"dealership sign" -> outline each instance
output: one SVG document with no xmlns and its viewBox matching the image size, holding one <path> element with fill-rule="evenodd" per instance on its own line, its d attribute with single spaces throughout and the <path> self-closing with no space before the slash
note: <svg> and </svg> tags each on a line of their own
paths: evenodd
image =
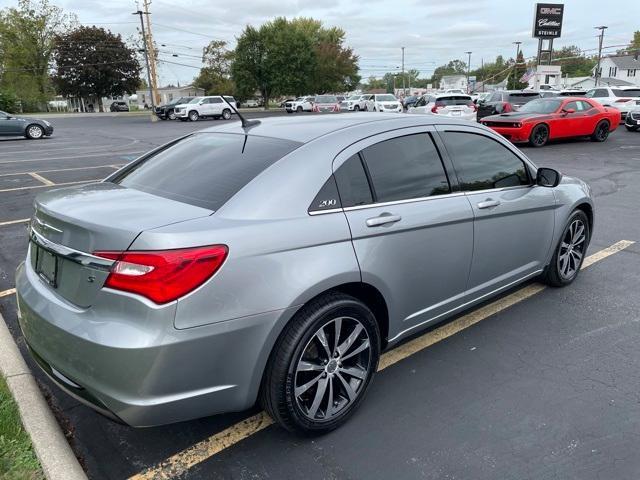
<svg viewBox="0 0 640 480">
<path fill-rule="evenodd" d="M 536 3 L 533 28 L 533 38 L 558 38 L 561 36 L 561 32 L 564 9 L 564 4 L 558 4 Z"/>
</svg>

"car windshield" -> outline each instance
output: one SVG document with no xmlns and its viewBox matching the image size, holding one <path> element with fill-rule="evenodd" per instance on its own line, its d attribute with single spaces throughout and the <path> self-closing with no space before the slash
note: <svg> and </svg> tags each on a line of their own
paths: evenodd
<svg viewBox="0 0 640 480">
<path fill-rule="evenodd" d="M 190 102 L 187 103 L 192 104 L 197 103 L 204 97 L 197 97 L 193 98 Z"/>
<path fill-rule="evenodd" d="M 510 93 L 507 100 L 511 103 L 520 104 L 524 104 L 540 97 L 540 93 L 534 92 L 536 93 Z"/>
<path fill-rule="evenodd" d="M 385 101 L 389 102 L 392 101 L 397 101 L 397 100 L 394 96 L 389 94 L 390 95 L 376 95 L 376 101 Z"/>
<path fill-rule="evenodd" d="M 304 100 L 304 97 L 297 97 L 295 100 L 295 101 L 300 102 Z"/>
<path fill-rule="evenodd" d="M 353 95 L 349 97 L 348 96 L 348 100 L 358 100 L 362 97 L 359 95 Z"/>
<path fill-rule="evenodd" d="M 554 112 L 557 110 L 562 102 L 560 100 L 550 99 L 539 99 L 530 102 L 522 106 L 517 112 L 530 113 L 535 113 L 546 114 Z"/>
<path fill-rule="evenodd" d="M 617 89 L 612 89 L 613 94 L 617 97 L 634 97 L 632 98 L 640 97 L 640 88 L 636 89 L 623 89 L 625 90 Z"/>
</svg>

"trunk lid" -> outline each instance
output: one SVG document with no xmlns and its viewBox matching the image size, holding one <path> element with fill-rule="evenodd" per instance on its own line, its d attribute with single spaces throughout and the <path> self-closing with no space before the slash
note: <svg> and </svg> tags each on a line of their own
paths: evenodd
<svg viewBox="0 0 640 480">
<path fill-rule="evenodd" d="M 157 196 L 111 183 L 105 182 L 48 191 L 38 196 L 35 201 L 36 210 L 32 223 L 34 233 L 31 237 L 29 254 L 31 265 L 46 284 L 58 294 L 73 304 L 88 308 L 106 280 L 108 270 L 78 259 L 83 255 L 100 250 L 122 251 L 127 249 L 139 234 L 143 231 L 191 219 L 211 215 L 210 210 Z M 70 255 L 56 250 L 72 251 Z M 55 245 L 65 247 L 56 249 Z"/>
</svg>

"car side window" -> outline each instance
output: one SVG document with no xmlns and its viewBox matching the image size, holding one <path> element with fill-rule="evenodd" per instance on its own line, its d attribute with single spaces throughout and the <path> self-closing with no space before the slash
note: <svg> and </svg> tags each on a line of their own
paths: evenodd
<svg viewBox="0 0 640 480">
<path fill-rule="evenodd" d="M 223 103 L 223 100 L 220 98 L 211 98 L 210 100 L 209 98 L 209 103 L 215 104 L 222 103 Z"/>
<path fill-rule="evenodd" d="M 373 197 L 367 176 L 361 158 L 359 154 L 355 154 L 342 164 L 337 170 L 334 175 L 338 188 L 342 207 L 349 207 L 369 204 L 373 202 Z"/>
<path fill-rule="evenodd" d="M 490 100 L 488 101 L 493 102 L 497 102 L 502 100 L 502 96 L 500 92 L 494 92 L 491 96 Z"/>
<path fill-rule="evenodd" d="M 600 98 L 609 96 L 607 90 L 605 89 L 596 89 L 594 92 L 593 97 L 598 97 Z"/>
<path fill-rule="evenodd" d="M 582 110 L 586 111 L 587 110 L 591 110 L 589 109 L 594 108 L 592 104 L 590 102 L 584 101 L 580 101 L 577 103 L 582 104 Z"/>
<path fill-rule="evenodd" d="M 422 97 L 414 103 L 416 107 L 425 106 L 427 102 L 426 103 L 425 97 Z"/>
<path fill-rule="evenodd" d="M 578 102 L 574 101 L 570 102 L 568 102 L 563 108 L 563 110 L 567 110 L 572 109 L 577 112 L 582 110 L 581 106 L 578 105 Z"/>
<path fill-rule="evenodd" d="M 308 211 L 309 213 L 318 212 L 340 208 L 342 207 L 335 179 L 333 174 L 325 183 L 316 196 L 309 207 Z"/>
<path fill-rule="evenodd" d="M 450 186 L 439 154 L 429 134 L 425 133 L 419 133 L 395 138 L 378 143 L 364 149 L 362 155 L 371 179 L 373 193 L 375 202 L 386 202 L 445 194 L 450 192 Z"/>
<path fill-rule="evenodd" d="M 447 150 L 452 160 L 463 191 L 471 191 L 527 185 L 531 184 L 527 169 L 523 161 L 510 150 L 499 142 L 481 134 L 453 131 L 448 131 L 441 134 Z"/>
</svg>

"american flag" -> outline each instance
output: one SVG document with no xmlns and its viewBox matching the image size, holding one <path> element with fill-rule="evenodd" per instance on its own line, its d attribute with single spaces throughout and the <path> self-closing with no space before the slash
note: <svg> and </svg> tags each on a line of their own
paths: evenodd
<svg viewBox="0 0 640 480">
<path fill-rule="evenodd" d="M 520 82 L 527 82 L 534 76 L 535 70 L 532 68 L 528 68 L 526 72 L 524 73 L 520 79 Z"/>
</svg>

